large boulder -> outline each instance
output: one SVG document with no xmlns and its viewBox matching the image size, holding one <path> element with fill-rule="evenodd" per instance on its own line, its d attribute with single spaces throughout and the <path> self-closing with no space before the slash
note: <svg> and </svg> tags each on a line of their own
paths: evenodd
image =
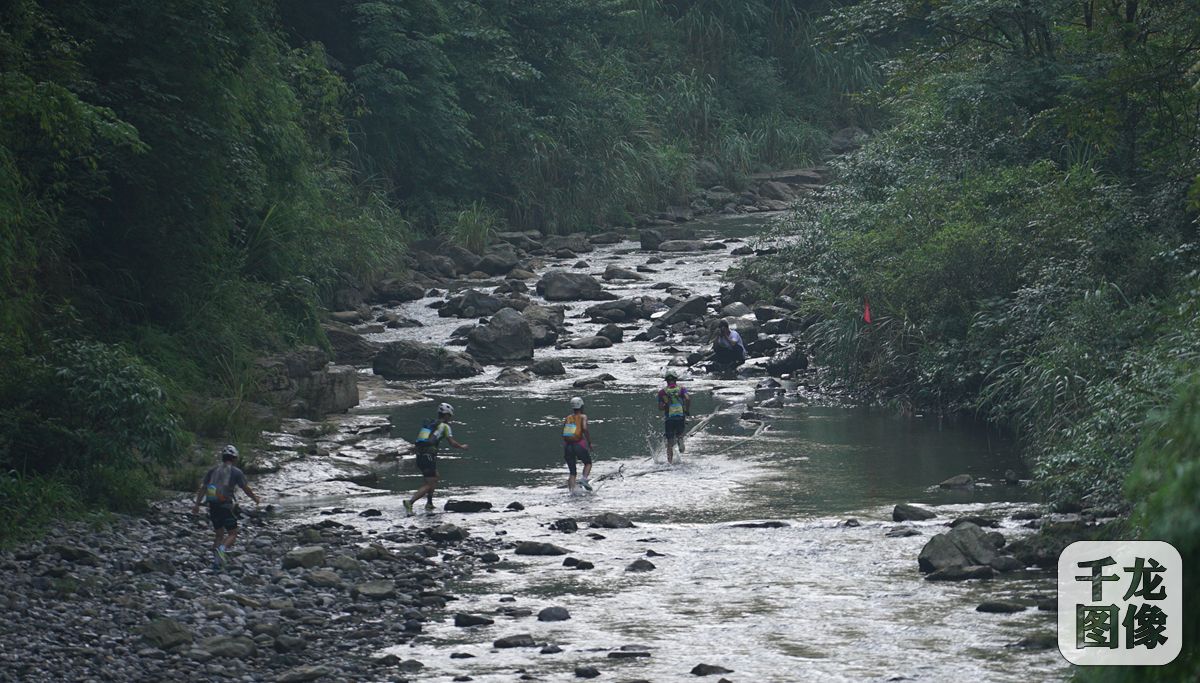
<svg viewBox="0 0 1200 683">
<path fill-rule="evenodd" d="M 535 347 L 552 346 L 557 340 L 560 332 L 563 328 L 565 319 L 565 310 L 560 306 L 548 306 L 530 305 L 525 308 L 523 312 L 524 317 L 530 325 Z"/>
<path fill-rule="evenodd" d="M 460 245 L 454 244 L 448 244 L 439 247 L 439 250 L 442 255 L 448 257 L 454 264 L 457 273 L 468 273 L 475 269 L 475 267 L 480 258 L 478 254 Z"/>
<path fill-rule="evenodd" d="M 602 276 L 606 280 L 641 280 L 646 279 L 641 274 L 619 266 L 615 264 L 609 264 L 606 268 Z"/>
<path fill-rule="evenodd" d="M 520 258 L 515 248 L 506 242 L 491 247 L 475 265 L 474 269 L 491 275 L 505 275 L 518 265 Z"/>
<path fill-rule="evenodd" d="M 555 235 L 544 238 L 542 244 L 545 250 L 552 253 L 562 250 L 568 250 L 576 254 L 591 252 L 595 249 L 588 240 L 586 235 L 582 233 L 575 233 L 565 236 Z"/>
<path fill-rule="evenodd" d="M 993 545 L 986 537 L 985 532 L 975 524 L 964 523 L 945 533 L 935 535 L 924 546 L 917 561 L 922 572 L 933 572 L 951 567 L 961 567 L 983 565 L 989 565 L 996 559 L 997 554 Z"/>
<path fill-rule="evenodd" d="M 688 227 L 666 226 L 657 227 L 641 230 L 639 237 L 641 249 L 649 251 L 657 250 L 664 241 L 675 240 L 688 240 L 695 239 L 695 230 Z"/>
<path fill-rule="evenodd" d="M 571 340 L 561 345 L 565 348 L 576 349 L 598 349 L 611 347 L 613 343 L 611 339 L 601 336 L 590 336 Z"/>
<path fill-rule="evenodd" d="M 322 324 L 322 328 L 328 340 L 333 351 L 334 361 L 340 364 L 351 365 L 357 367 L 366 367 L 371 365 L 372 360 L 382 347 L 378 344 L 367 340 L 350 326 L 338 323 L 329 322 Z"/>
<path fill-rule="evenodd" d="M 772 357 L 766 364 L 766 372 L 773 376 L 781 376 L 785 374 L 792 374 L 808 368 L 808 356 L 801 347 L 797 346 L 783 351 Z"/>
<path fill-rule="evenodd" d="M 661 326 L 665 326 L 693 319 L 705 315 L 710 298 L 703 296 L 694 296 L 674 306 L 656 322 Z"/>
<path fill-rule="evenodd" d="M 468 335 L 468 354 L 481 361 L 501 361 L 529 359 L 533 357 L 534 341 L 531 327 L 521 314 L 510 308 L 504 308 L 491 317 L 488 324 L 475 327 Z"/>
<path fill-rule="evenodd" d="M 532 251 L 543 248 L 542 243 L 537 241 L 524 232 L 501 232 L 496 234 L 497 238 L 520 249 L 527 251 Z"/>
<path fill-rule="evenodd" d="M 482 373 L 483 369 L 471 356 L 450 350 L 440 345 L 403 340 L 386 343 L 374 359 L 372 365 L 374 373 L 390 379 L 460 378 L 473 376 Z"/>
<path fill-rule="evenodd" d="M 387 278 L 375 284 L 371 301 L 375 303 L 399 303 L 418 300 L 425 296 L 425 288 L 421 285 L 410 280 L 397 278 Z"/>
<path fill-rule="evenodd" d="M 937 517 L 936 513 L 930 510 L 913 505 L 907 504 L 899 504 L 894 507 L 893 514 L 893 520 L 897 522 L 906 521 L 921 521 L 931 519 Z"/>
<path fill-rule="evenodd" d="M 558 270 L 553 270 L 546 272 L 536 285 L 536 292 L 549 301 L 601 300 L 617 298 L 613 295 L 605 291 L 599 281 L 587 274 Z"/>
<path fill-rule="evenodd" d="M 539 376 L 558 376 L 566 374 L 566 370 L 561 361 L 554 359 L 541 359 L 531 365 L 528 371 Z"/>
<path fill-rule="evenodd" d="M 588 307 L 583 313 L 593 320 L 601 319 L 610 322 L 625 322 L 649 317 L 651 309 L 661 309 L 663 305 L 660 300 L 650 297 L 636 297 L 602 302 Z"/>
<path fill-rule="evenodd" d="M 490 316 L 507 307 L 511 307 L 510 303 L 492 295 L 473 289 L 467 289 L 449 299 L 438 311 L 439 317 L 450 317 L 473 318 Z"/>
<path fill-rule="evenodd" d="M 665 252 L 687 252 L 702 251 L 707 248 L 707 243 L 701 240 L 668 240 L 658 244 L 658 250 Z"/>
</svg>

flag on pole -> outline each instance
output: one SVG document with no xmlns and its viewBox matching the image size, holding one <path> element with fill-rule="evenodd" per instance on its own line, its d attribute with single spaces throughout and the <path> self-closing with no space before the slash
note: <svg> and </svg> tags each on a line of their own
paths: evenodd
<svg viewBox="0 0 1200 683">
<path fill-rule="evenodd" d="M 869 302 L 868 298 L 864 297 L 864 307 L 862 317 L 863 321 L 868 324 L 872 323 L 871 310 L 870 312 Z"/>
</svg>

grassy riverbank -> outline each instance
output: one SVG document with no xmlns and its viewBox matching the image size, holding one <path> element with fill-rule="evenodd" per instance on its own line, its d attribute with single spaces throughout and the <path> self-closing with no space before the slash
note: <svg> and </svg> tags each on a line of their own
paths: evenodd
<svg viewBox="0 0 1200 683">
<path fill-rule="evenodd" d="M 1015 8 L 1010 3 L 928 4 L 897 14 L 876 12 L 891 3 L 863 2 L 841 14 L 828 34 L 888 42 L 893 55 L 889 84 L 875 93 L 888 121 L 861 151 L 837 163 L 831 190 L 801 203 L 783 229 L 794 245 L 755 267 L 758 275 L 790 294 L 821 321 L 807 331 L 818 361 L 867 394 L 909 410 L 980 415 L 1016 433 L 1038 485 L 1055 505 L 1133 512 L 1130 535 L 1174 541 L 1192 566 L 1199 534 L 1195 385 L 1187 383 L 1200 365 L 1200 253 L 1196 246 L 1200 196 L 1200 98 L 1195 71 L 1200 55 L 1194 3 L 1037 4 Z M 1197 669 L 1194 648 L 1169 671 L 1147 672 L 1145 680 L 1191 680 Z M 1144 675 L 1127 671 L 1110 674 L 1121 681 Z M 873 320 L 861 319 L 867 301 Z"/>
</svg>

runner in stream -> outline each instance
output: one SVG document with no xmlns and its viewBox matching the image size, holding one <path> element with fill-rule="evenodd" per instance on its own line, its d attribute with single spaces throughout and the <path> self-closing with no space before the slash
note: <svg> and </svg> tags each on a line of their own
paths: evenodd
<svg viewBox="0 0 1200 683">
<path fill-rule="evenodd" d="M 573 397 L 570 402 L 572 413 L 564 418 L 562 436 L 564 443 L 564 458 L 569 469 L 568 490 L 574 495 L 576 488 L 577 460 L 583 463 L 583 474 L 577 483 L 589 491 L 593 489 L 588 480 L 592 467 L 591 450 L 593 446 L 586 414 L 583 412 L 584 404 L 582 397 Z"/>
<path fill-rule="evenodd" d="M 430 512 L 434 511 L 433 494 L 439 479 L 436 458 L 440 440 L 445 439 L 454 448 L 467 451 L 468 445 L 455 440 L 449 423 L 453 417 L 453 407 L 447 403 L 441 403 L 438 407 L 438 414 L 436 420 L 427 420 L 422 426 L 415 440 L 416 452 L 416 463 L 425 480 L 412 497 L 403 501 L 406 516 L 412 516 L 414 503 L 424 496 L 426 500 L 425 511 Z"/>
<path fill-rule="evenodd" d="M 685 388 L 677 384 L 678 377 L 674 370 L 668 370 L 664 376 L 667 386 L 659 390 L 657 397 L 659 410 L 663 412 L 665 420 L 665 434 L 668 465 L 674 463 L 674 446 L 677 442 L 680 454 L 685 452 L 686 417 L 690 415 L 690 395 Z"/>
</svg>

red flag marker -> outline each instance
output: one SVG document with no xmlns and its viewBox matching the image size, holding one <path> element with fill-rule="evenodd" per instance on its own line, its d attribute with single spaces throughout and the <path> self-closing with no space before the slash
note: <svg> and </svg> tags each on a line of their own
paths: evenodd
<svg viewBox="0 0 1200 683">
<path fill-rule="evenodd" d="M 868 324 L 872 323 L 872 319 L 869 304 L 869 300 L 864 296 L 864 306 L 862 318 L 864 322 Z"/>
</svg>

